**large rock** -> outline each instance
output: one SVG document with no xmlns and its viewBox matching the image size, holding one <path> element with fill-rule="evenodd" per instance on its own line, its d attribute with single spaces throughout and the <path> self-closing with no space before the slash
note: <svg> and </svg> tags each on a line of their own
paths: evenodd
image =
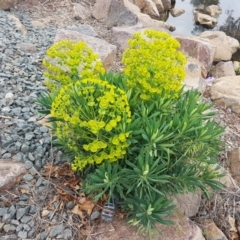
<svg viewBox="0 0 240 240">
<path fill-rule="evenodd" d="M 25 170 L 24 164 L 20 163 L 13 162 L 13 161 L 9 159 L 7 162 L 6 159 L 0 159 L 0 192 L 7 190 L 11 188 L 21 180 L 23 175 L 26 173 L 26 168 Z"/>
<path fill-rule="evenodd" d="M 164 10 L 168 10 L 171 9 L 172 5 L 171 2 L 173 1 L 169 0 L 161 0 L 162 4 L 164 8 Z"/>
<path fill-rule="evenodd" d="M 226 236 L 224 234 L 216 225 L 211 219 L 206 219 L 202 224 L 201 222 L 201 227 L 204 232 L 204 236 L 205 235 L 207 240 L 227 240 Z"/>
<path fill-rule="evenodd" d="M 215 27 L 217 23 L 217 19 L 206 14 L 200 13 L 201 12 L 197 12 L 194 14 L 194 18 L 195 22 L 200 23 L 198 24 L 204 25 L 210 28 L 214 28 Z"/>
<path fill-rule="evenodd" d="M 216 47 L 209 42 L 208 39 L 200 38 L 195 36 L 189 37 L 182 36 L 178 36 L 175 38 L 179 41 L 181 45 L 180 50 L 186 55 L 196 59 L 200 62 L 207 71 L 207 73 L 210 69 L 212 65 L 214 58 L 216 50 Z"/>
<path fill-rule="evenodd" d="M 149 29 L 150 28 L 142 27 L 144 26 L 140 23 L 136 24 L 138 25 L 131 26 L 113 27 L 112 30 L 113 34 L 116 39 L 118 44 L 120 45 L 120 49 L 123 50 L 125 50 L 128 46 L 128 40 L 133 37 L 133 34 L 138 31 L 143 32 L 147 29 Z M 168 32 L 166 29 L 162 28 L 161 31 Z M 157 30 L 160 30 L 158 27 Z M 153 29 L 155 29 L 154 27 Z"/>
<path fill-rule="evenodd" d="M 174 9 L 170 9 L 170 12 L 171 16 L 176 17 L 180 16 L 185 13 L 185 10 L 184 9 L 172 8 Z"/>
<path fill-rule="evenodd" d="M 103 0 L 97 0 L 93 7 L 92 14 L 92 16 L 101 22 L 105 23 L 109 28 L 114 27 L 112 26 L 131 25 L 135 25 L 138 21 L 138 19 L 135 13 L 129 10 L 121 1 L 115 0 L 107 0 L 101 1 Z"/>
<path fill-rule="evenodd" d="M 186 76 L 184 82 L 185 88 L 183 89 L 187 90 L 192 89 L 198 90 L 200 93 L 204 93 L 206 88 L 206 83 L 205 79 L 207 75 L 207 71 L 206 70 L 198 60 L 191 57 L 190 56 L 187 60 L 187 65 L 186 63 L 185 68 Z"/>
<path fill-rule="evenodd" d="M 7 14 L 8 18 L 14 21 L 15 25 L 19 30 L 22 34 L 26 35 L 27 34 L 27 30 L 26 28 L 17 17 L 12 14 Z"/>
<path fill-rule="evenodd" d="M 239 44 L 238 40 L 235 39 L 226 35 L 224 32 L 218 31 L 205 31 L 199 35 L 200 37 L 208 39 L 212 45 L 214 45 L 216 48 L 215 56 L 214 57 L 214 61 L 227 61 L 231 60 L 232 56 L 232 54 L 236 52 L 239 46 Z"/>
<path fill-rule="evenodd" d="M 207 14 L 211 16 L 212 17 L 218 17 L 221 13 L 222 12 L 219 6 L 217 5 L 209 5 L 211 6 L 207 6 L 205 10 Z"/>
<path fill-rule="evenodd" d="M 213 81 L 213 84 L 210 90 L 210 96 L 213 101 L 217 104 L 227 107 L 231 108 L 234 112 L 239 113 L 240 113 L 240 96 L 239 92 L 240 86 L 240 76 L 228 76 L 230 77 L 225 77 L 219 78 Z"/>
<path fill-rule="evenodd" d="M 157 225 L 157 229 L 163 234 L 159 235 L 156 231 L 155 234 L 150 240 L 205 240 L 200 229 L 197 225 L 186 217 L 180 216 L 176 214 L 168 219 L 175 222 L 175 225 L 163 226 L 165 225 Z M 117 220 L 111 223 L 102 223 L 98 226 L 98 230 L 96 233 L 101 239 L 106 240 L 116 240 L 120 239 L 129 240 L 144 240 L 149 239 L 142 234 L 136 232 L 136 229 L 130 226 L 124 221 Z"/>
<path fill-rule="evenodd" d="M 225 62 L 220 62 L 211 68 L 210 73 L 213 77 L 218 78 L 226 76 L 236 76 L 236 75 L 232 61 L 229 61 Z"/>
<path fill-rule="evenodd" d="M 150 16 L 155 18 L 160 16 L 156 5 L 155 6 L 155 2 L 151 0 L 133 0 L 133 3 L 137 6 L 138 6 L 141 11 L 142 12 L 149 15 Z"/>
<path fill-rule="evenodd" d="M 55 42 L 62 40 L 70 39 L 76 42 L 81 41 L 85 42 L 87 45 L 93 49 L 93 51 L 97 53 L 101 59 L 105 68 L 105 69 L 109 69 L 111 67 L 116 56 L 116 46 L 111 44 L 106 41 L 99 38 L 94 37 L 85 35 L 80 33 L 76 31 L 62 29 L 58 29 L 54 41 Z"/>
<path fill-rule="evenodd" d="M 136 31 L 143 31 L 148 28 L 145 28 L 141 25 L 143 24 L 138 23 L 137 25 L 131 26 L 113 27 L 112 30 L 113 34 L 116 39 L 118 44 L 119 44 L 121 50 L 125 50 L 128 46 L 128 41 L 133 35 Z"/>
<path fill-rule="evenodd" d="M 153 1 L 155 4 L 159 13 L 160 14 L 164 13 L 165 10 L 163 4 L 161 0 L 153 0 Z"/>
<path fill-rule="evenodd" d="M 199 190 L 194 193 L 189 193 L 179 194 L 171 198 L 173 201 L 173 203 L 182 214 L 187 217 L 191 217 L 195 216 L 198 212 L 200 207 L 201 201 L 201 195 L 202 195 L 200 190 Z"/>
<path fill-rule="evenodd" d="M 84 20 L 91 16 L 91 13 L 88 6 L 84 6 L 83 4 L 78 3 L 74 3 L 73 8 L 73 15 L 74 19 L 79 20 Z"/>
<path fill-rule="evenodd" d="M 19 0 L 0 0 L 0 9 L 7 10 L 8 10 L 13 7 L 17 5 L 18 1 Z"/>
</svg>

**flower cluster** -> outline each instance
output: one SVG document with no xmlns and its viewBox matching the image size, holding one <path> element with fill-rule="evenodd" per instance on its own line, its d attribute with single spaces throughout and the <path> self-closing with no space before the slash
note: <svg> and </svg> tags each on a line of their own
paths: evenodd
<svg viewBox="0 0 240 240">
<path fill-rule="evenodd" d="M 75 158 L 72 164 L 73 170 L 81 170 L 88 164 L 99 164 L 106 160 L 113 162 L 123 157 L 129 144 L 127 140 L 129 134 L 124 126 L 131 122 L 131 114 L 126 93 L 122 90 L 106 82 L 96 78 L 88 78 L 62 87 L 52 105 L 51 115 L 60 120 L 56 122 L 56 134 L 59 139 L 67 139 L 67 145 L 69 150 L 74 153 Z"/>
<path fill-rule="evenodd" d="M 71 40 L 63 40 L 56 43 L 48 49 L 45 59 L 43 61 L 43 65 L 45 66 L 46 70 L 44 75 L 47 79 L 46 84 L 51 91 L 55 90 L 57 81 L 60 85 L 65 85 L 76 81 L 80 79 L 93 77 L 105 72 L 101 61 L 96 53 L 83 42 L 79 42 L 75 43 Z"/>
<path fill-rule="evenodd" d="M 136 91 L 141 91 L 141 98 L 144 100 L 150 99 L 152 95 L 159 94 L 164 91 L 166 96 L 170 97 L 172 94 L 176 94 L 181 87 L 185 76 L 184 66 L 186 62 L 185 55 L 177 50 L 180 46 L 179 42 L 173 38 L 168 33 L 152 30 L 147 30 L 143 33 L 139 32 L 135 33 L 133 39 L 129 40 L 129 48 L 125 50 L 122 61 L 126 65 L 123 71 L 128 78 L 128 86 Z"/>
</svg>

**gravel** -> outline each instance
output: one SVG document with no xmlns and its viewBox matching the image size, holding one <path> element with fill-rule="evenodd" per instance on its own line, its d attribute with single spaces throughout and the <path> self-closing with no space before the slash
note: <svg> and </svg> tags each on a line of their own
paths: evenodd
<svg viewBox="0 0 240 240">
<path fill-rule="evenodd" d="M 48 196 L 44 191 L 49 188 L 49 182 L 37 174 L 47 163 L 60 164 L 63 160 L 62 152 L 56 149 L 51 147 L 51 136 L 47 127 L 41 125 L 38 121 L 45 117 L 38 112 L 41 108 L 36 101 L 41 92 L 47 91 L 44 82 L 43 71 L 41 63 L 46 51 L 53 43 L 57 27 L 51 26 L 43 29 L 32 26 L 30 13 L 26 12 L 22 9 L 15 9 L 11 12 L 22 21 L 28 32 L 25 36 L 6 15 L 9 13 L 0 9 L 0 113 L 0 159 L 6 159 L 11 158 L 16 161 L 23 162 L 25 167 L 28 172 L 23 177 L 23 182 L 18 186 L 21 191 L 16 196 L 9 206 L 0 197 L 0 240 L 31 239 L 38 239 L 43 240 L 48 238 L 67 239 L 73 239 L 73 235 L 72 231 L 63 219 L 68 219 L 68 213 L 64 211 L 61 217 L 53 210 L 44 217 L 40 215 L 44 208 L 44 202 Z M 69 213 L 74 206 L 74 202 L 67 202 L 67 209 Z M 39 218 L 45 220 L 42 222 L 52 225 L 45 228 L 39 224 Z M 96 33 L 89 27 L 83 27 L 82 31 L 90 31 L 93 36 Z M 38 202 L 33 201 L 33 196 Z"/>
</svg>

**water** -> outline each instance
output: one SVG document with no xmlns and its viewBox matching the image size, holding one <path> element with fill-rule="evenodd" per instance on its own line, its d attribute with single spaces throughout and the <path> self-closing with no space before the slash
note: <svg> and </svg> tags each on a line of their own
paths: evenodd
<svg viewBox="0 0 240 240">
<path fill-rule="evenodd" d="M 198 35 L 202 32 L 208 29 L 194 23 L 193 10 L 197 7 L 202 5 L 207 6 L 214 4 L 219 6 L 222 10 L 221 15 L 217 18 L 218 22 L 217 26 L 211 30 L 224 31 L 228 36 L 232 36 L 240 41 L 240 0 L 176 0 L 175 8 L 180 8 L 185 10 L 184 14 L 178 17 L 174 18 L 169 13 L 169 18 L 166 22 L 170 24 L 176 26 L 176 30 L 171 34 L 176 35 L 182 35 L 187 36 L 194 35 Z"/>
</svg>

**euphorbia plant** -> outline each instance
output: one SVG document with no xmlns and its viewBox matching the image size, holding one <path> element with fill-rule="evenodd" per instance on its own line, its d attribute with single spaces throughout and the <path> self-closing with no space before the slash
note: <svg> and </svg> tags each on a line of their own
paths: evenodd
<svg viewBox="0 0 240 240">
<path fill-rule="evenodd" d="M 46 112 L 51 114 L 57 144 L 68 154 L 73 170 L 82 172 L 91 166 L 91 171 L 84 171 L 88 173 L 83 183 L 83 191 L 93 195 L 96 200 L 107 194 L 111 199 L 118 196 L 121 208 L 128 211 L 129 222 L 140 229 L 150 233 L 156 223 L 169 224 L 163 217 L 170 214 L 173 207 L 167 196 L 188 191 L 192 192 L 199 188 L 207 194 L 208 186 L 214 189 L 219 189 L 224 186 L 215 179 L 222 177 L 213 166 L 217 161 L 217 155 L 221 148 L 220 136 L 224 129 L 214 122 L 212 118 L 211 106 L 202 102 L 200 94 L 192 90 L 184 92 L 182 83 L 185 75 L 184 66 L 186 59 L 178 49 L 180 44 L 168 34 L 152 30 L 147 30 L 143 33 L 136 33 L 129 43 L 130 47 L 123 54 L 124 71 L 117 73 L 103 71 L 95 56 L 85 65 L 86 54 L 79 55 L 73 51 L 84 45 L 64 42 L 52 47 L 55 52 L 48 52 L 48 56 L 58 56 L 57 68 L 53 67 L 45 61 L 44 63 L 47 68 L 46 76 L 50 77 L 52 81 L 56 85 L 51 93 L 43 95 L 39 101 L 46 108 Z M 59 74 L 54 75 L 51 71 L 58 68 L 62 69 Z M 72 56 L 83 58 L 71 61 Z M 64 48 L 69 56 L 64 57 Z M 92 72 L 89 66 L 93 66 Z"/>
</svg>

